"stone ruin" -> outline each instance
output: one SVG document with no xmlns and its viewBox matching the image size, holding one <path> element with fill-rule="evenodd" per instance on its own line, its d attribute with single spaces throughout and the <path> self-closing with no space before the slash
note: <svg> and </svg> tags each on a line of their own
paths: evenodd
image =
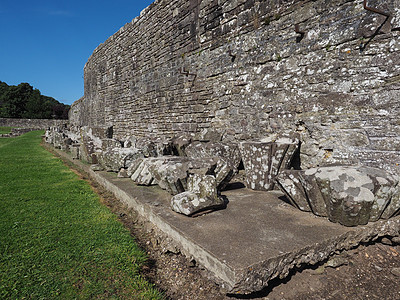
<svg viewBox="0 0 400 300">
<path fill-rule="evenodd" d="M 278 176 L 277 181 L 281 189 L 288 197 L 291 203 L 303 211 L 311 212 L 319 216 L 328 217 L 330 221 L 339 223 L 346 226 L 364 225 L 371 221 L 378 221 L 380 218 L 387 219 L 399 214 L 400 205 L 398 179 L 399 178 L 381 169 L 358 166 L 337 166 L 333 167 L 327 167 L 313 168 L 305 170 L 285 170 Z"/>
<path fill-rule="evenodd" d="M 74 159 L 79 159 L 89 162 L 93 171 L 106 171 L 118 173 L 118 177 L 131 179 L 136 184 L 146 186 L 157 185 L 171 194 L 171 210 L 189 216 L 224 208 L 228 203 L 220 194 L 231 182 L 240 182 L 250 189 L 264 191 L 269 191 L 279 188 L 284 193 L 291 204 L 303 211 L 310 212 L 346 226 L 364 225 L 371 221 L 393 217 L 400 213 L 399 177 L 381 169 L 364 166 L 331 166 L 311 168 L 303 170 L 297 169 L 301 144 L 297 138 L 266 139 L 257 141 L 231 142 L 222 142 L 221 134 L 207 130 L 197 134 L 181 134 L 171 139 L 158 139 L 130 137 L 122 141 L 113 138 L 113 128 L 67 128 L 53 127 L 46 131 L 46 142 L 60 149 L 71 153 Z M 238 177 L 240 169 L 242 174 Z"/>
<path fill-rule="evenodd" d="M 16 137 L 31 131 L 38 130 L 34 128 L 11 128 L 11 129 L 10 133 L 6 134 L 0 134 L 0 137 Z"/>
<path fill-rule="evenodd" d="M 398 100 L 400 96 L 400 7 L 397 1 L 336 1 L 190 0 L 157 0 L 138 17 L 126 25 L 95 50 L 85 66 L 85 96 L 72 105 L 67 126 L 52 127 L 46 133 L 46 141 L 56 147 L 70 152 L 73 157 L 91 163 L 93 169 L 117 172 L 119 177 L 129 177 L 138 185 L 157 185 L 171 194 L 171 208 L 176 212 L 190 216 L 206 211 L 224 208 L 228 202 L 220 194 L 232 182 L 242 182 L 247 188 L 262 191 L 281 189 L 291 204 L 299 209 L 347 226 L 363 225 L 371 221 L 390 218 L 399 214 L 400 105 Z M 380 8 L 371 11 L 370 6 Z"/>
<path fill-rule="evenodd" d="M 66 120 L 46 119 L 27 119 L 5 118 L 0 118 L 0 127 L 11 127 L 10 133 L 6 134 L 0 134 L 0 137 L 16 137 L 31 131 L 39 130 L 43 130 L 52 127 L 57 127 L 65 125 L 67 122 Z"/>
<path fill-rule="evenodd" d="M 46 141 L 58 148 L 70 152 L 75 159 L 81 159 L 91 163 L 92 170 L 105 170 L 118 173 L 118 177 L 124 177 L 131 178 L 136 184 L 145 186 L 156 185 L 167 191 L 173 196 L 171 200 L 171 209 L 186 215 L 192 215 L 204 210 L 222 208 L 226 204 L 220 193 L 238 172 L 241 161 L 241 156 L 238 144 L 221 142 L 221 136 L 208 138 L 206 133 L 199 135 L 186 135 L 182 134 L 171 139 L 158 139 L 129 137 L 124 142 L 112 138 L 112 127 L 106 128 L 79 128 L 80 132 L 73 133 L 69 128 L 53 128 L 46 132 Z"/>
</svg>

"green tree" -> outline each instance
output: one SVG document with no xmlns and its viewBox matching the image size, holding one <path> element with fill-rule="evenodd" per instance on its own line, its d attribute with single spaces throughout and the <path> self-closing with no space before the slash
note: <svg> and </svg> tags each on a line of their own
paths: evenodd
<svg viewBox="0 0 400 300">
<path fill-rule="evenodd" d="M 9 86 L 5 83 L 0 81 L 0 117 L 13 118 L 48 118 L 67 119 L 70 106 L 63 104 L 51 97 L 42 95 L 38 89 L 35 89 L 27 83 L 22 83 L 17 86 Z"/>
<path fill-rule="evenodd" d="M 30 95 L 25 105 L 25 111 L 22 117 L 27 118 L 44 118 L 45 116 L 43 110 L 42 111 L 43 105 L 43 100 L 42 95 L 41 95 L 39 90 L 35 89 Z"/>
<path fill-rule="evenodd" d="M 22 83 L 17 86 L 9 86 L 9 87 L 2 96 L 1 100 L 2 104 L 2 117 L 17 118 L 21 118 L 25 111 L 25 106 L 30 96 L 33 91 L 33 87 L 26 83 Z"/>
</svg>

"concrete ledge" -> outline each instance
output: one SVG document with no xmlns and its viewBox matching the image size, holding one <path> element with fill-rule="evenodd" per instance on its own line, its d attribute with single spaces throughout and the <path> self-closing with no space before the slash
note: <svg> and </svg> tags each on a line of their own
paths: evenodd
<svg viewBox="0 0 400 300">
<path fill-rule="evenodd" d="M 400 216 L 387 221 L 381 221 L 358 227 L 349 228 L 330 222 L 326 219 L 294 209 L 279 198 L 283 195 L 278 192 L 261 192 L 244 189 L 231 190 L 222 193 L 229 201 L 228 208 L 195 218 L 189 218 L 174 212 L 169 208 L 171 196 L 160 188 L 136 186 L 132 180 L 117 178 L 115 173 L 93 172 L 89 166 L 72 159 L 70 155 L 52 148 L 59 156 L 72 162 L 87 173 L 100 184 L 115 195 L 118 199 L 137 211 L 141 216 L 151 222 L 176 243 L 182 253 L 191 258 L 211 272 L 227 292 L 244 294 L 258 291 L 267 286 L 269 281 L 277 277 L 283 278 L 287 276 L 291 269 L 309 264 L 312 265 L 327 259 L 336 252 L 355 247 L 362 242 L 369 242 L 383 236 L 391 237 L 400 236 Z"/>
</svg>

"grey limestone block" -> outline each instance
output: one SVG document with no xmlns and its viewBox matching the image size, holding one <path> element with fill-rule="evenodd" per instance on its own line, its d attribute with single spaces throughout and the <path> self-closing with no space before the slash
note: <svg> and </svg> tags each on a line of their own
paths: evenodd
<svg viewBox="0 0 400 300">
<path fill-rule="evenodd" d="M 166 190 L 173 195 L 175 195 L 185 191 L 187 188 L 187 182 L 189 165 L 188 164 L 188 159 L 184 157 L 162 157 L 151 159 L 146 159 L 149 163 L 149 171 L 157 181 L 158 185 L 162 188 Z"/>
<path fill-rule="evenodd" d="M 204 158 L 192 159 L 188 157 L 168 156 L 159 156 L 161 157 L 140 158 L 133 162 L 130 167 L 126 170 L 126 174 L 137 184 L 144 185 L 158 184 L 163 189 L 174 195 L 172 203 L 172 207 L 177 211 L 190 215 L 201 210 L 214 208 L 223 204 L 225 202 L 219 197 L 218 186 L 220 182 L 215 175 L 215 170 L 227 165 L 219 166 L 221 159 L 208 157 Z M 225 174 L 223 169 L 216 174 Z"/>
<path fill-rule="evenodd" d="M 237 168 L 241 160 L 241 156 L 238 144 L 234 143 L 220 142 L 199 142 L 197 141 L 192 143 L 186 147 L 186 155 L 189 157 L 194 158 L 215 157 L 219 157 L 224 159 L 232 165 L 232 167 Z"/>
<path fill-rule="evenodd" d="M 301 179 L 301 174 L 296 174 L 299 172 L 296 170 L 286 170 L 280 174 L 275 179 L 278 185 L 285 194 L 292 205 L 299 208 L 300 210 L 309 212 L 311 210 L 311 206 L 309 201 L 308 196 L 303 186 L 302 177 Z"/>
<path fill-rule="evenodd" d="M 194 140 L 200 141 L 203 142 L 219 142 L 222 140 L 223 134 L 219 131 L 214 129 L 208 128 L 204 128 L 203 130 L 199 132 L 195 135 Z"/>
<path fill-rule="evenodd" d="M 303 188 L 303 190 L 310 206 L 311 211 L 316 215 L 319 216 L 327 217 L 326 203 L 317 183 L 311 175 L 302 173 L 297 173 Z M 297 172 L 294 169 L 293 172 Z M 282 172 L 283 175 L 286 172 Z M 285 171 L 288 172 L 290 171 Z"/>
<path fill-rule="evenodd" d="M 216 181 L 214 176 L 210 175 L 201 175 L 195 174 L 190 176 L 188 182 L 188 191 L 178 194 L 172 197 L 171 202 L 171 209 L 179 213 L 184 214 L 188 216 L 192 215 L 201 211 L 223 207 L 225 203 L 222 198 L 218 196 L 217 190 L 217 186 Z"/>
<path fill-rule="evenodd" d="M 216 178 L 218 190 L 223 190 L 232 179 L 238 172 L 238 168 L 232 165 L 232 163 L 222 158 L 218 158 L 217 166 L 216 167 L 214 173 Z"/>
<path fill-rule="evenodd" d="M 111 139 L 107 138 L 108 139 L 101 139 L 101 149 L 102 151 L 106 151 L 113 148 L 122 148 L 122 146 L 121 142 L 115 139 Z"/>
<path fill-rule="evenodd" d="M 113 126 L 104 126 L 100 127 L 90 127 L 89 130 L 91 131 L 91 135 L 97 137 L 101 139 L 111 139 L 113 136 Z"/>
<path fill-rule="evenodd" d="M 201 197 L 202 198 L 209 198 L 213 201 L 218 201 L 218 197 L 216 180 L 214 176 L 210 175 L 202 175 L 194 174 L 189 177 L 187 186 L 188 190 L 195 193 Z"/>
<path fill-rule="evenodd" d="M 149 170 L 157 182 L 160 187 L 166 190 L 173 195 L 175 195 L 187 190 L 187 184 L 189 176 L 196 174 L 197 175 L 213 175 L 219 161 L 218 159 L 207 158 L 203 159 L 200 158 L 196 159 L 191 159 L 187 157 L 169 156 L 161 156 L 163 157 L 145 159 L 149 166 Z"/>
<path fill-rule="evenodd" d="M 64 134 L 60 132 L 53 132 L 53 144 L 55 148 L 62 149 L 65 144 L 64 142 L 65 138 Z"/>
<path fill-rule="evenodd" d="M 174 154 L 180 156 L 186 156 L 186 147 L 192 143 L 194 137 L 192 134 L 182 133 L 175 136 L 171 139 L 171 144 Z"/>
<path fill-rule="evenodd" d="M 157 181 L 158 185 L 173 195 L 175 195 L 187 190 L 187 182 L 190 175 L 213 175 L 216 181 L 218 189 L 229 181 L 234 173 L 232 169 L 223 159 L 216 157 L 193 158 L 177 156 L 161 156 L 154 158 L 144 158 L 134 161 L 127 170 L 127 174 L 137 183 L 144 184 L 150 184 L 149 180 L 145 182 L 141 181 L 141 175 L 146 175 L 145 178 L 151 175 L 153 179 Z"/>
<path fill-rule="evenodd" d="M 173 147 L 171 140 L 166 138 L 167 137 L 160 137 L 153 139 L 154 149 L 155 147 L 156 156 L 161 156 L 172 155 L 174 154 Z"/>
<path fill-rule="evenodd" d="M 392 217 L 396 216 L 400 214 L 400 184 L 398 184 L 394 189 L 390 202 L 387 206 L 385 210 L 383 212 L 381 216 L 382 219 L 388 219 Z"/>
<path fill-rule="evenodd" d="M 153 184 L 154 182 L 154 178 L 149 169 L 150 164 L 149 164 L 147 159 L 143 158 L 145 159 L 139 159 L 134 163 L 137 164 L 137 167 L 131 176 L 131 178 L 136 184 L 140 185 L 144 185 L 148 186 Z"/>
<path fill-rule="evenodd" d="M 171 202 L 171 209 L 176 212 L 189 216 L 195 212 L 197 207 L 199 207 L 201 203 L 197 194 L 194 193 L 189 191 L 187 191 L 178 194 L 172 197 Z"/>
<path fill-rule="evenodd" d="M 139 149 L 143 153 L 145 157 L 155 157 L 169 155 L 173 155 L 173 148 L 171 140 L 163 136 L 155 137 L 145 137 L 137 138 L 133 136 L 129 136 L 123 143 L 124 147 L 128 147 L 135 148 Z"/>
<path fill-rule="evenodd" d="M 70 148 L 71 152 L 71 155 L 73 159 L 79 159 L 81 158 L 80 153 L 80 144 L 75 144 Z"/>
<path fill-rule="evenodd" d="M 189 174 L 208 175 L 215 175 L 215 171 L 220 160 L 219 158 L 215 157 L 208 157 L 206 158 L 188 159 L 189 165 L 189 171 L 188 169 Z"/>
<path fill-rule="evenodd" d="M 139 167 L 142 164 L 144 157 L 140 157 L 133 161 L 127 169 L 127 173 L 128 177 L 131 177 Z"/>
<path fill-rule="evenodd" d="M 92 161 L 92 154 L 94 154 L 96 152 L 95 147 L 92 141 L 83 141 L 80 145 L 80 151 L 79 149 L 80 155 L 82 160 L 86 161 L 91 164 L 95 163 L 97 163 Z"/>
<path fill-rule="evenodd" d="M 135 183 L 143 185 L 148 185 L 156 183 L 162 188 L 174 195 L 182 192 L 186 190 L 188 173 L 189 166 L 188 165 L 188 159 L 184 157 L 164 156 L 159 157 L 138 158 L 134 161 L 127 170 L 127 174 Z"/>
<path fill-rule="evenodd" d="M 97 163 L 96 158 L 94 162 L 93 160 L 94 156 L 92 154 L 98 153 L 102 151 L 102 139 L 107 139 L 110 135 L 106 134 L 108 128 L 100 128 L 84 126 L 84 127 L 79 128 L 79 135 L 81 147 L 80 152 L 81 150 L 81 159 L 82 159 L 90 163 Z"/>
<path fill-rule="evenodd" d="M 272 190 L 275 184 L 274 179 L 282 169 L 288 168 L 295 152 L 296 152 L 299 146 L 298 140 L 294 139 L 282 139 L 271 142 L 255 141 L 248 141 L 240 143 L 240 150 L 246 174 L 246 183 L 247 187 L 256 190 Z"/>
<path fill-rule="evenodd" d="M 135 136 L 129 136 L 124 140 L 123 145 L 125 148 L 136 147 L 136 143 L 137 139 Z"/>
<path fill-rule="evenodd" d="M 305 170 L 284 170 L 276 178 L 277 184 L 295 206 L 304 211 L 311 211 L 315 214 L 321 216 L 327 216 L 330 221 L 339 223 L 346 226 L 351 226 L 364 225 L 371 221 L 376 221 L 382 218 L 388 218 L 398 213 L 400 207 L 399 202 L 399 198 L 398 177 L 395 176 L 383 170 L 369 167 L 357 166 L 334 166 L 330 167 L 325 167 L 313 168 Z"/>
<path fill-rule="evenodd" d="M 152 139 L 148 137 L 141 137 L 143 138 L 138 138 L 134 147 L 138 149 L 143 153 L 144 157 L 157 157 L 158 155 L 158 151 L 157 146 L 153 139 Z"/>
<path fill-rule="evenodd" d="M 97 155 L 98 161 L 102 166 L 109 170 L 117 172 L 122 168 L 127 168 L 138 158 L 143 157 L 143 153 L 137 149 L 133 148 L 110 148 L 102 152 Z"/>
<path fill-rule="evenodd" d="M 217 182 L 218 189 L 222 190 L 238 172 L 238 168 L 241 161 L 241 156 L 238 145 L 234 143 L 218 142 L 194 142 L 186 147 L 186 152 L 187 156 L 193 159 L 198 159 L 217 158 L 217 164 L 214 172 Z"/>
<path fill-rule="evenodd" d="M 303 171 L 297 170 L 283 170 L 275 179 L 278 186 L 286 195 L 291 204 L 303 211 L 311 212 L 319 216 L 327 217 L 327 214 L 325 200 L 321 192 L 315 179 L 310 175 L 305 174 Z"/>
<path fill-rule="evenodd" d="M 377 168 L 367 167 L 365 166 L 359 169 L 361 172 L 365 173 L 370 177 L 373 182 L 373 192 L 375 196 L 375 200 L 371 209 L 370 217 L 370 221 L 376 221 L 381 218 L 384 211 L 388 209 L 389 212 L 392 209 L 397 210 L 398 203 L 395 198 L 398 197 L 398 185 L 399 181 L 397 177 L 392 174 L 381 169 Z"/>
</svg>

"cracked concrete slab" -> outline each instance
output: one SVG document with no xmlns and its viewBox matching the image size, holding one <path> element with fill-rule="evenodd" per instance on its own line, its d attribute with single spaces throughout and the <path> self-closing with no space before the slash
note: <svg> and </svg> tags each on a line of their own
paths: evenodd
<svg viewBox="0 0 400 300">
<path fill-rule="evenodd" d="M 229 201 L 226 209 L 217 211 L 194 218 L 190 218 L 174 212 L 170 208 L 170 195 L 156 186 L 149 187 L 137 186 L 129 178 L 117 178 L 117 174 L 100 171 L 95 172 L 77 160 L 72 160 L 71 156 L 61 151 L 56 150 L 59 155 L 70 160 L 88 173 L 99 183 L 157 227 L 176 243 L 182 253 L 193 259 L 208 270 L 227 292 L 244 294 L 258 291 L 267 286 L 270 280 L 278 277 L 283 278 L 287 276 L 291 269 L 309 264 L 311 265 L 325 260 L 338 251 L 355 247 L 360 243 L 374 240 L 382 236 L 400 236 L 400 216 L 386 221 L 380 221 L 357 227 L 345 227 L 339 224 L 329 222 L 326 218 L 318 217 L 306 212 L 302 212 L 283 201 L 281 192 L 252 191 L 246 188 L 226 191 L 222 193 Z"/>
</svg>

